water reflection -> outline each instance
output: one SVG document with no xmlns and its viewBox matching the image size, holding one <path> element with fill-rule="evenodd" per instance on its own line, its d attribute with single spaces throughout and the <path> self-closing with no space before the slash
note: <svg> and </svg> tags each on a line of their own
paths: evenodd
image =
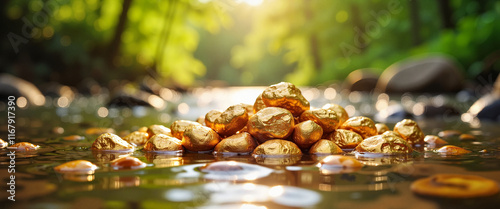
<svg viewBox="0 0 500 209">
<path fill-rule="evenodd" d="M 255 156 L 255 159 L 258 164 L 269 166 L 284 166 L 297 164 L 301 159 L 302 156 L 297 156 L 297 155 L 285 157 L 279 157 L 269 156 L 271 157 L 266 156 L 258 155 L 260 156 Z"/>
<path fill-rule="evenodd" d="M 200 168 L 201 171 L 206 173 L 203 178 L 213 180 L 238 181 L 249 181 L 254 180 L 265 177 L 272 173 L 273 170 L 262 166 L 244 163 L 233 161 L 220 161 L 218 162 L 210 163 Z"/>
<path fill-rule="evenodd" d="M 128 187 L 136 187 L 140 185 L 141 183 L 141 178 L 138 176 L 110 176 L 112 177 L 108 177 L 100 178 L 99 185 L 101 189 L 109 190 L 113 190 Z"/>
<path fill-rule="evenodd" d="M 155 167 L 160 168 L 177 166 L 184 165 L 184 159 L 177 154 L 179 153 L 173 154 L 155 153 L 151 152 L 147 152 L 146 151 L 145 156 L 148 162 L 153 163 Z"/>
<path fill-rule="evenodd" d="M 230 205 L 233 206 L 240 206 L 243 208 L 268 208 L 264 206 L 254 205 L 252 203 L 260 203 L 273 202 L 281 206 L 300 207 L 312 207 L 318 204 L 322 198 L 320 194 L 314 191 L 292 186 L 278 185 L 270 187 L 271 186 L 262 185 L 251 183 L 239 184 L 209 183 L 204 186 L 204 189 L 210 194 L 209 203 L 212 206 L 207 206 L 202 208 L 209 208 L 215 206 L 218 208 Z M 239 205 L 233 203 L 243 203 L 249 205 Z"/>
<path fill-rule="evenodd" d="M 112 152 L 100 151 L 92 150 L 92 154 L 97 161 L 103 164 L 107 164 L 114 160 L 119 158 L 128 156 L 132 154 L 132 152 Z"/>
</svg>

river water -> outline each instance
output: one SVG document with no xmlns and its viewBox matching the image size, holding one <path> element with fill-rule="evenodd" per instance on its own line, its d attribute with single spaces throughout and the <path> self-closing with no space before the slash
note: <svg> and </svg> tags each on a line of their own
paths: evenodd
<svg viewBox="0 0 500 209">
<path fill-rule="evenodd" d="M 417 179 L 439 173 L 454 173 L 478 175 L 500 182 L 500 130 L 498 124 L 472 120 L 463 115 L 428 118 L 415 118 L 425 133 L 436 135 L 439 131 L 451 129 L 474 135 L 477 140 L 461 142 L 456 135 L 445 139 L 451 144 L 469 149 L 472 153 L 458 157 L 443 156 L 435 153 L 431 147 L 426 147 L 409 156 L 383 157 L 347 155 L 356 157 L 366 165 L 358 171 L 330 171 L 318 168 L 317 163 L 326 156 L 306 155 L 288 158 L 255 158 L 249 155 L 239 156 L 215 156 L 210 153 L 184 153 L 180 155 L 148 154 L 138 150 L 132 153 L 94 153 L 89 148 L 98 135 L 85 131 L 92 127 L 102 127 L 113 128 L 118 135 L 124 135 L 143 126 L 162 124 L 168 126 L 176 119 L 194 120 L 212 109 L 223 109 L 235 103 L 252 103 L 263 88 L 241 88 L 198 89 L 186 94 L 175 94 L 158 109 L 141 107 L 110 108 L 106 106 L 104 97 L 78 97 L 61 105 L 59 98 L 47 98 L 46 105 L 41 107 L 25 107 L 16 109 L 16 142 L 26 141 L 42 146 L 37 152 L 15 153 L 15 203 L 7 199 L 12 195 L 7 192 L 10 175 L 8 168 L 11 163 L 7 149 L 0 149 L 0 175 L 1 179 L 0 208 L 242 208 L 246 209 L 283 208 L 496 208 L 500 203 L 500 195 L 483 198 L 453 200 L 418 196 L 410 191 L 410 184 Z M 311 88 L 302 90 L 313 106 L 319 107 L 328 102 L 338 103 L 344 106 L 351 115 L 366 115 L 373 117 L 393 101 L 398 101 L 405 107 L 404 101 L 410 102 L 413 106 L 422 101 L 449 100 L 446 96 L 401 95 L 397 96 L 366 94 L 351 95 L 324 89 Z M 52 168 L 65 162 L 79 159 L 88 160 L 98 165 L 99 169 L 93 175 L 63 175 L 55 172 Z M 132 155 L 147 163 L 147 167 L 139 170 L 113 170 L 108 163 L 121 155 Z M 236 166 L 237 169 L 207 171 L 201 168 L 210 163 Z M 2 121 L 0 138 L 7 139 L 7 125 Z M 82 140 L 66 140 L 65 137 L 72 135 L 83 136 Z M 391 129 L 396 121 L 389 120 L 387 124 Z"/>
</svg>

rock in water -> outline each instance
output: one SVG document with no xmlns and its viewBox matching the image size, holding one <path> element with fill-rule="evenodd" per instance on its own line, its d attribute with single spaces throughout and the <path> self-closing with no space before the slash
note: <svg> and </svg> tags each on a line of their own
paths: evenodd
<svg viewBox="0 0 500 209">
<path fill-rule="evenodd" d="M 45 98 L 38 88 L 33 84 L 27 81 L 14 76 L 9 74 L 2 73 L 0 76 L 0 96 L 1 100 L 6 99 L 10 96 L 21 97 L 19 96 L 25 97 L 27 101 L 31 104 L 37 106 L 42 106 L 45 102 Z"/>
<path fill-rule="evenodd" d="M 411 58 L 400 61 L 390 66 L 383 72 L 378 81 L 377 85 L 377 89 L 384 92 L 396 93 L 411 92 L 451 92 L 460 90 L 462 88 L 464 80 L 459 68 L 452 60 L 444 56 L 438 56 L 440 55 L 422 58 Z"/>
<path fill-rule="evenodd" d="M 345 88 L 351 91 L 359 91 L 370 92 L 374 90 L 377 84 L 378 80 L 378 76 L 372 72 L 371 73 L 371 69 L 359 69 L 350 73 L 347 77 L 344 83 L 344 88 Z"/>
</svg>

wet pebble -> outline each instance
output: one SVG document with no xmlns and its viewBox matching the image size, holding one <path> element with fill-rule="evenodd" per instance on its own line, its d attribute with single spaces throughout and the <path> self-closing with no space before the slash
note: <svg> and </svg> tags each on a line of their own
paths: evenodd
<svg viewBox="0 0 500 209">
<path fill-rule="evenodd" d="M 85 160 L 75 160 L 73 161 L 67 162 L 62 164 L 55 167 L 54 168 L 55 171 L 62 173 L 68 173 L 85 174 L 89 174 L 94 173 L 95 170 L 98 169 L 97 165 L 96 165 L 89 161 Z"/>
<path fill-rule="evenodd" d="M 139 158 L 128 156 L 124 156 L 126 157 L 121 157 L 114 160 L 110 162 L 110 166 L 114 169 L 116 170 L 133 169 L 138 169 L 146 167 L 147 164 L 138 159 Z"/>
<path fill-rule="evenodd" d="M 39 145 L 35 145 L 31 143 L 27 142 L 18 142 L 20 143 L 16 143 L 8 147 L 8 149 L 12 150 L 21 151 L 35 151 L 39 149 L 40 147 Z"/>
</svg>

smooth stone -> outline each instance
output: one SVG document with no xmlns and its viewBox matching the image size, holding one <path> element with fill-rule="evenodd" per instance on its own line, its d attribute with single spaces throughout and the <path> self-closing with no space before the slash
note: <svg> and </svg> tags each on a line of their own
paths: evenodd
<svg viewBox="0 0 500 209">
<path fill-rule="evenodd" d="M 28 103 L 37 106 L 42 106 L 45 102 L 45 98 L 38 88 L 32 83 L 12 75 L 4 73 L 0 73 L 0 99 L 6 102 L 9 96 L 15 96 L 16 98 L 21 97 L 25 97 Z"/>
<path fill-rule="evenodd" d="M 378 80 L 378 75 L 374 73 L 373 73 L 371 69 L 359 69 L 350 73 L 345 80 L 343 84 L 344 88 L 349 90 L 350 91 L 356 91 L 369 92 L 373 91 L 376 87 Z"/>
<path fill-rule="evenodd" d="M 422 58 L 412 57 L 395 63 L 387 68 L 380 77 L 377 84 L 377 89 L 383 92 L 397 93 L 412 92 L 452 92 L 461 90 L 464 82 L 464 78 L 458 65 L 451 59 L 445 56 L 439 55 L 435 55 Z"/>
</svg>

